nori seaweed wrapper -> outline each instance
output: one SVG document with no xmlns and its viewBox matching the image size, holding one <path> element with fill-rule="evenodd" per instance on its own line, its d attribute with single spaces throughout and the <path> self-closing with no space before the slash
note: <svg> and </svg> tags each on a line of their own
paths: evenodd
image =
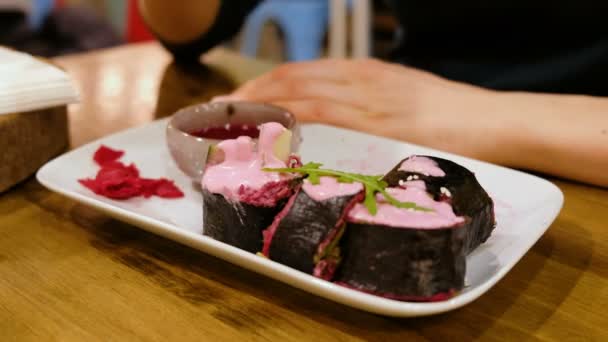
<svg viewBox="0 0 608 342">
<path fill-rule="evenodd" d="M 262 231 L 268 227 L 273 221 L 275 217 L 282 209 L 291 195 L 299 186 L 301 179 L 297 178 L 284 183 L 284 187 L 289 190 L 288 195 L 277 198 L 274 205 L 259 205 L 248 203 L 241 201 L 233 201 L 226 199 L 223 195 L 212 193 L 203 188 L 202 190 L 203 200 L 203 225 L 204 229 L 203 234 L 223 242 L 250 252 L 256 253 L 262 250 L 263 244 Z"/>
<path fill-rule="evenodd" d="M 203 189 L 203 212 L 204 230 L 203 234 L 223 242 L 250 252 L 255 253 L 262 250 L 262 230 L 271 224 L 275 215 L 281 210 L 286 200 L 282 200 L 275 207 L 262 207 L 240 202 L 229 201 L 222 194 L 213 194 Z"/>
<path fill-rule="evenodd" d="M 345 222 L 346 211 L 351 208 L 354 204 L 362 199 L 362 193 L 333 197 L 325 200 L 317 201 L 310 197 L 303 188 L 294 195 L 294 199 L 284 209 L 285 213 L 280 214 L 273 228 L 268 230 L 265 234 L 269 233 L 268 240 L 269 246 L 265 246 L 265 253 L 270 259 L 307 273 L 312 274 L 320 257 L 320 247 L 328 247 L 335 243 L 334 239 L 339 239 Z M 333 268 L 316 276 L 329 279 L 333 274 Z M 337 265 L 329 265 L 330 269 Z"/>
<path fill-rule="evenodd" d="M 427 191 L 433 196 L 436 201 L 446 201 L 450 203 L 456 215 L 470 218 L 470 222 L 467 226 L 466 250 L 468 254 L 489 238 L 495 226 L 495 218 L 493 201 L 477 180 L 474 174 L 463 166 L 449 160 L 430 156 L 417 156 L 428 158 L 436 162 L 438 167 L 446 174 L 442 177 L 429 176 L 419 173 L 399 170 L 401 165 L 407 158 L 399 162 L 384 178 L 390 187 L 398 187 L 400 179 L 404 181 L 410 176 L 415 176 L 426 184 Z M 450 197 L 441 192 L 442 187 L 449 191 Z"/>
<path fill-rule="evenodd" d="M 421 229 L 393 227 L 381 225 L 350 222 L 341 242 L 343 257 L 342 263 L 336 274 L 335 282 L 346 287 L 392 299 L 412 301 L 435 301 L 447 299 L 463 288 L 466 265 L 465 245 L 466 241 L 466 222 L 453 227 L 445 227 L 434 229 Z"/>
</svg>

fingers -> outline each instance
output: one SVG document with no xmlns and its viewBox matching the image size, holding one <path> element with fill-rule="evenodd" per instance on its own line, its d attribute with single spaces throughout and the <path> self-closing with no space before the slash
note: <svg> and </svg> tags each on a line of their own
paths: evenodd
<svg viewBox="0 0 608 342">
<path fill-rule="evenodd" d="M 248 92 L 260 87 L 266 87 L 275 83 L 287 80 L 322 80 L 339 83 L 344 82 L 345 76 L 349 67 L 349 62 L 337 60 L 319 60 L 310 62 L 288 63 L 284 64 L 277 67 L 271 71 L 255 79 L 248 81 L 239 88 L 239 91 Z"/>
<path fill-rule="evenodd" d="M 305 79 L 321 79 L 338 82 L 342 82 L 346 74 L 353 71 L 356 62 L 344 59 L 319 59 L 319 60 L 291 63 L 286 63 L 278 66 L 268 73 L 259 77 L 260 84 L 268 83 L 285 78 Z"/>
<path fill-rule="evenodd" d="M 252 84 L 252 86 L 238 89 L 232 95 L 242 100 L 265 102 L 288 101 L 311 100 L 324 100 L 351 103 L 358 98 L 358 90 L 345 84 L 340 84 L 330 81 L 314 79 L 302 79 L 286 78 L 264 85 L 260 85 Z"/>
<path fill-rule="evenodd" d="M 348 128 L 362 130 L 365 125 L 365 112 L 358 108 L 330 101 L 312 100 L 298 100 L 296 101 L 276 102 L 272 103 L 286 109 L 295 115 L 300 122 L 312 122 L 321 123 Z"/>
<path fill-rule="evenodd" d="M 255 79 L 248 81 L 231 94 L 226 97 L 219 97 L 214 101 L 225 100 L 250 100 L 265 101 L 276 100 L 282 97 L 287 98 L 300 97 L 311 97 L 310 91 L 314 88 L 306 84 L 320 84 L 322 81 L 329 88 L 347 84 L 352 81 L 355 68 L 355 62 L 347 60 L 331 59 L 323 59 L 315 61 L 284 64 L 265 74 Z M 327 89 L 331 94 L 332 89 Z M 320 91 L 314 93 L 319 95 Z"/>
</svg>

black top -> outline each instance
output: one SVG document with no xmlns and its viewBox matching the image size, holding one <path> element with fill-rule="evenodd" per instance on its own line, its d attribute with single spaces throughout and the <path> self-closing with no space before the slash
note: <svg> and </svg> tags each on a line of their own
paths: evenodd
<svg viewBox="0 0 608 342">
<path fill-rule="evenodd" d="M 395 61 L 429 71 L 450 79 L 495 89 L 608 95 L 608 15 L 608 2 L 589 0 L 495 0 L 394 0 L 389 1 L 402 27 L 401 39 L 393 55 Z M 188 44 L 178 45 L 164 43 L 177 59 L 184 61 L 195 61 L 199 54 L 232 37 L 238 32 L 246 16 L 259 1 L 253 0 L 223 0 L 217 18 L 208 33 Z"/>
</svg>

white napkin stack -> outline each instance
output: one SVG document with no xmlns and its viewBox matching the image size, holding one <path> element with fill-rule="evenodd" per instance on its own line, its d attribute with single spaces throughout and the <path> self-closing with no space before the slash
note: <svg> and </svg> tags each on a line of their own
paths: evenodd
<svg viewBox="0 0 608 342">
<path fill-rule="evenodd" d="M 78 101 L 78 93 L 72 81 L 66 73 L 54 66 L 43 62 L 27 54 L 0 47 L 0 115 L 4 114 L 22 112 L 68 104 Z"/>
</svg>

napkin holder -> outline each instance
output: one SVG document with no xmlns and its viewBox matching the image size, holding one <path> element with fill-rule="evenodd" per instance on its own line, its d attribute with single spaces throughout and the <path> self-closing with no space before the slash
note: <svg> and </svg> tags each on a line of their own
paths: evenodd
<svg viewBox="0 0 608 342">
<path fill-rule="evenodd" d="M 0 194 L 32 175 L 47 161 L 64 151 L 69 145 L 68 134 L 67 105 L 19 113 L 0 115 Z"/>
</svg>

